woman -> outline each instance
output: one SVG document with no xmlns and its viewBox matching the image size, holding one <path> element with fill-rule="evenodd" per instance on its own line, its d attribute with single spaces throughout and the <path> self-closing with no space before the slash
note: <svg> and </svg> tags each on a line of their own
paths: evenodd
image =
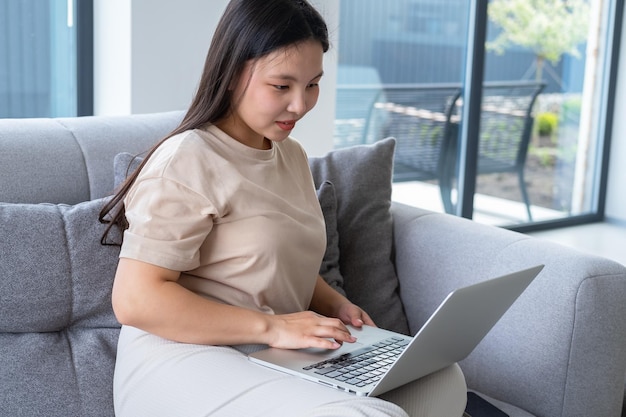
<svg viewBox="0 0 626 417">
<path fill-rule="evenodd" d="M 368 314 L 328 286 L 318 274 L 325 247 L 325 228 L 304 150 L 289 134 L 296 124 L 317 102 L 323 57 L 329 46 L 326 26 L 319 13 L 304 0 L 232 0 L 224 13 L 211 43 L 198 91 L 180 126 L 153 149 L 100 215 L 125 230 L 113 291 L 113 309 L 122 326 L 114 382 L 116 416 L 262 416 L 331 415 L 406 416 L 398 405 L 375 398 L 360 399 L 249 363 L 245 355 L 258 344 L 288 349 L 312 347 L 330 349 L 356 341 L 345 325 L 374 325 Z M 458 369 L 449 369 L 427 380 L 405 386 L 388 395 L 413 415 L 429 403 L 423 400 L 416 409 L 410 401 L 437 385 L 436 379 L 454 385 L 458 397 L 451 400 L 459 417 L 464 403 L 464 382 Z"/>
</svg>

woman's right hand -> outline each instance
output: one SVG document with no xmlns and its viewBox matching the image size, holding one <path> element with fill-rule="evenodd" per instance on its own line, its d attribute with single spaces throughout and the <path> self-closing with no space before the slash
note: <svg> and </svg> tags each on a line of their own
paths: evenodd
<svg viewBox="0 0 626 417">
<path fill-rule="evenodd" d="M 180 342 L 213 345 L 265 344 L 286 349 L 309 348 L 335 349 L 345 342 L 354 342 L 355 340 L 340 319 L 324 317 L 311 311 L 282 315 L 272 315 L 252 310 L 216 302 L 197 295 L 177 283 L 180 273 L 143 262 L 121 257 L 114 283 L 112 300 L 114 311 L 120 323 L 138 328 L 171 340 Z"/>
<path fill-rule="evenodd" d="M 296 313 L 270 316 L 270 326 L 268 330 L 269 336 L 269 345 L 276 348 L 291 349 L 309 348 L 338 349 L 344 342 L 353 343 L 356 339 L 350 332 L 340 319 L 325 317 L 311 311 L 305 311 Z"/>
</svg>

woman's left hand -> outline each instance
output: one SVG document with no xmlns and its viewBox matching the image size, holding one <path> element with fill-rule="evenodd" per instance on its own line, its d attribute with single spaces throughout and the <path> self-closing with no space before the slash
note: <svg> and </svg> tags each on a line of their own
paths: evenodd
<svg viewBox="0 0 626 417">
<path fill-rule="evenodd" d="M 367 325 L 376 327 L 375 323 L 365 311 L 350 301 L 334 289 L 319 275 L 311 303 L 310 309 L 318 313 L 327 317 L 332 317 L 340 319 L 346 325 L 351 325 L 360 329 L 363 325 Z"/>
<path fill-rule="evenodd" d="M 376 326 L 375 324 L 368 314 L 363 310 L 361 308 L 350 302 L 346 302 L 338 306 L 336 317 L 340 319 L 344 324 L 353 326 L 359 329 L 363 325 Z"/>
</svg>

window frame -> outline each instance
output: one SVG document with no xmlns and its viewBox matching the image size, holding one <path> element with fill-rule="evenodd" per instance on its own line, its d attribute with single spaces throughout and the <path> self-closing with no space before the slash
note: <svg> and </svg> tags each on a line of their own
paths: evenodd
<svg viewBox="0 0 626 417">
<path fill-rule="evenodd" d="M 76 37 L 77 93 L 77 99 L 76 112 L 77 116 L 89 116 L 94 114 L 94 31 L 93 0 L 79 0 L 75 2 L 76 24 Z"/>
</svg>

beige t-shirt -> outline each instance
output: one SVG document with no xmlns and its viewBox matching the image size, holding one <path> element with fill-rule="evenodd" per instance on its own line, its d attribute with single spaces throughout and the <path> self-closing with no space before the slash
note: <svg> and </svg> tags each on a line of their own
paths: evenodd
<svg viewBox="0 0 626 417">
<path fill-rule="evenodd" d="M 305 152 L 297 142 L 290 138 L 273 145 L 271 150 L 260 150 L 248 147 L 230 137 L 214 125 L 204 130 L 189 131 L 166 140 L 149 159 L 124 201 L 129 227 L 125 232 L 120 257 L 132 258 L 173 270 L 183 271 L 179 283 L 189 289 L 212 300 L 269 313 L 284 314 L 308 309 L 326 244 L 325 227 Z"/>
</svg>

